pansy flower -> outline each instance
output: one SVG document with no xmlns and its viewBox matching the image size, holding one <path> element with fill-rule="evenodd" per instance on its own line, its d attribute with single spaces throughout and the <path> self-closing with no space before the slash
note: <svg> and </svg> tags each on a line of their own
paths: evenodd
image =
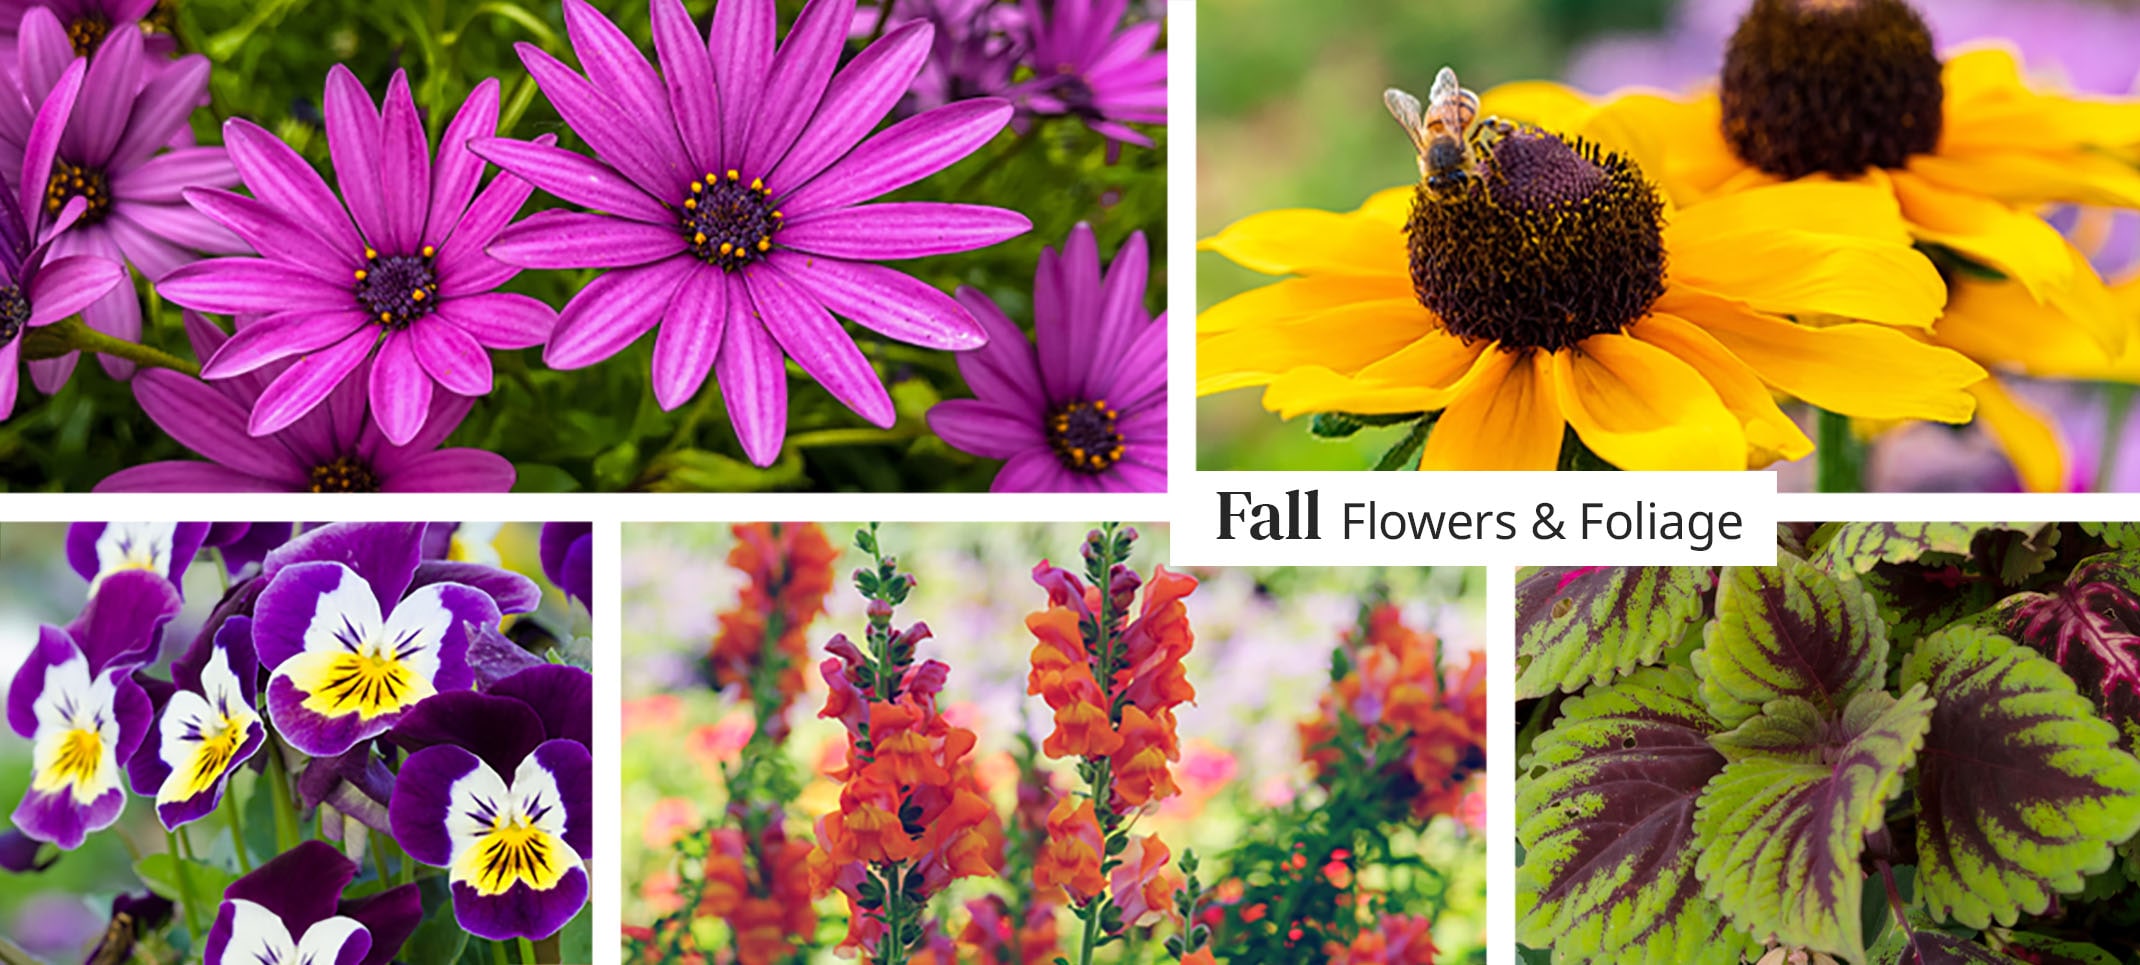
<svg viewBox="0 0 2140 965">
<path fill-rule="evenodd" d="M 174 690 L 162 706 L 155 741 L 147 744 L 128 763 L 129 778 L 136 793 L 154 797 L 159 820 L 171 830 L 211 814 L 221 802 L 230 775 L 258 751 L 266 732 L 256 709 L 257 667 L 249 617 L 233 616 L 207 637 L 210 644 L 202 654 L 189 653 L 172 665 Z"/>
<path fill-rule="evenodd" d="M 188 191 L 185 200 L 250 243 L 264 256 L 197 261 L 162 281 L 157 290 L 168 300 L 199 311 L 264 316 L 246 323 L 207 360 L 202 376 L 213 381 L 243 375 L 283 359 L 295 360 L 259 393 L 246 428 L 254 436 L 284 430 L 321 404 L 346 380 L 365 378 L 372 419 L 392 445 L 410 445 L 431 418 L 435 394 L 476 397 L 490 393 L 493 373 L 488 350 L 527 348 L 544 342 L 556 318 L 550 308 L 529 296 L 493 291 L 518 272 L 486 255 L 484 249 L 520 208 L 532 189 L 515 177 L 499 176 L 478 196 L 484 162 L 466 149 L 470 139 L 495 134 L 499 109 L 497 80 L 478 83 L 443 133 L 435 162 L 404 73 L 396 71 L 380 110 L 346 66 L 331 69 L 325 91 L 326 131 L 340 194 L 339 199 L 294 151 L 259 126 L 237 118 L 224 126 L 231 153 L 254 198 L 223 191 Z"/>
<path fill-rule="evenodd" d="M 433 582 L 410 589 L 417 574 L 422 531 L 411 524 L 399 540 L 373 529 L 328 527 L 293 541 L 269 556 L 265 570 L 270 581 L 255 604 L 253 632 L 261 666 L 269 672 L 266 706 L 279 732 L 294 748 L 317 757 L 337 756 L 391 728 L 405 712 L 436 692 L 469 689 L 474 679 L 467 661 L 470 627 L 494 626 L 501 618 L 499 605 L 489 594 L 463 583 Z"/>
<path fill-rule="evenodd" d="M 482 693 L 445 694 L 417 709 L 394 732 L 395 743 L 419 748 L 403 763 L 388 810 L 394 837 L 411 858 L 447 869 L 456 919 L 467 932 L 487 939 L 546 938 L 564 927 L 585 905 L 590 885 L 583 863 L 592 857 L 591 675 L 575 668 L 545 665 L 520 672 Z"/>
<path fill-rule="evenodd" d="M 9 686 L 8 723 L 18 735 L 33 742 L 33 773 L 29 788 L 11 817 L 14 825 L 32 838 L 69 850 L 80 846 L 88 833 L 111 826 L 123 811 L 126 793 L 120 782 L 120 765 L 134 755 L 149 731 L 153 710 L 145 691 L 129 676 L 135 668 L 154 659 L 163 626 L 182 606 L 172 585 L 162 577 L 142 571 L 123 571 L 112 576 L 69 627 L 42 626 L 37 643 Z"/>
<path fill-rule="evenodd" d="M 588 523 L 545 523 L 541 530 L 539 547 L 543 572 L 552 584 L 565 591 L 570 599 L 577 599 L 592 609 L 592 565 L 593 549 L 592 526 Z"/>
<path fill-rule="evenodd" d="M 1023 9 L 1031 35 L 1030 61 L 1036 75 L 1013 92 L 1027 109 L 1039 114 L 1073 115 L 1110 140 L 1151 147 L 1151 139 L 1125 123 L 1165 125 L 1167 113 L 1166 54 L 1154 49 L 1163 29 L 1157 20 L 1122 26 L 1129 0 L 1059 0 L 1045 7 L 1037 0 L 1024 0 Z"/>
<path fill-rule="evenodd" d="M 13 185 L 24 214 L 67 225 L 54 240 L 54 255 L 89 255 L 129 264 L 153 282 L 204 254 L 243 251 L 241 240 L 183 203 L 185 189 L 234 185 L 238 174 L 223 146 L 167 149 L 206 97 L 210 65 L 206 57 L 195 53 L 167 63 L 149 53 L 140 30 L 114 31 L 89 57 L 79 96 L 54 96 L 77 52 L 52 9 L 31 9 L 21 20 L 18 94 L 33 111 L 0 111 L 0 143 L 14 146 L 0 154 L 0 163 L 12 162 L 19 147 L 22 179 Z M 82 311 L 83 321 L 93 329 L 124 340 L 138 341 L 141 334 L 140 300 L 131 284 L 114 287 Z M 71 353 L 30 364 L 34 383 L 48 395 L 66 383 L 77 357 Z M 133 373 L 133 362 L 100 354 L 105 371 L 118 378 Z M 0 76 L 0 89 L 15 85 L 18 78 Z"/>
<path fill-rule="evenodd" d="M 492 452 L 469 448 L 438 448 L 472 408 L 473 399 L 448 393 L 433 394 L 424 429 L 404 445 L 394 445 L 366 413 L 366 361 L 355 375 L 334 388 L 322 404 L 277 433 L 255 437 L 246 430 L 252 410 L 271 383 L 294 364 L 284 360 L 240 376 L 208 382 L 164 369 L 143 370 L 130 384 L 141 410 L 176 441 L 210 460 L 164 460 L 125 468 L 97 483 L 96 492 L 502 492 L 510 489 L 516 476 L 511 462 Z M 231 336 L 190 310 L 183 315 L 188 338 L 199 357 L 211 357 Z"/>
<path fill-rule="evenodd" d="M 659 74 L 621 30 L 582 0 L 564 0 L 565 23 L 585 77 L 534 45 L 518 44 L 521 59 L 566 123 L 590 143 L 598 159 L 517 141 L 476 141 L 474 151 L 553 194 L 604 213 L 545 211 L 502 235 L 491 253 L 522 268 L 612 268 L 582 289 L 563 310 L 544 358 L 554 368 L 575 369 L 607 359 L 659 325 L 651 359 L 655 397 L 668 410 L 694 397 L 712 370 L 746 456 L 760 466 L 776 459 L 786 431 L 787 358 L 874 426 L 891 426 L 896 411 L 878 373 L 834 316 L 842 316 L 891 339 L 937 349 L 977 348 L 983 333 L 966 310 L 933 286 L 876 262 L 984 248 L 1031 229 L 1024 215 L 994 207 L 933 202 L 862 203 L 941 171 L 987 143 L 1011 119 L 1011 105 L 992 97 L 962 101 L 907 119 L 869 137 L 924 64 L 933 34 L 927 23 L 907 23 L 869 46 L 834 75 L 856 6 L 852 0 L 810 0 L 777 50 L 775 0 L 721 0 L 704 40 L 680 0 L 654 0 L 651 15 Z"/>
<path fill-rule="evenodd" d="M 67 559 L 74 570 L 92 583 L 92 593 L 110 574 L 123 570 L 143 570 L 167 579 L 182 592 L 184 574 L 208 536 L 212 524 L 155 522 L 72 523 L 67 534 Z"/>
<path fill-rule="evenodd" d="M 990 486 L 994 491 L 1163 491 L 1166 487 L 1166 314 L 1154 317 L 1145 306 L 1148 259 L 1144 233 L 1133 232 L 1104 272 L 1090 226 L 1078 224 L 1060 253 L 1044 248 L 1037 268 L 1033 296 L 1035 337 L 1031 343 L 986 293 L 963 287 L 957 295 L 988 332 L 988 344 L 958 357 L 959 370 L 977 397 L 940 402 L 927 413 L 930 426 L 952 447 L 983 457 L 1006 460 Z"/>
<path fill-rule="evenodd" d="M 341 893 L 357 877 L 358 866 L 326 841 L 307 840 L 232 883 L 226 890 L 204 943 L 204 965 L 385 965 L 393 960 L 424 918 L 420 890 L 414 883 L 392 888 L 362 899 L 344 900 Z"/>
</svg>

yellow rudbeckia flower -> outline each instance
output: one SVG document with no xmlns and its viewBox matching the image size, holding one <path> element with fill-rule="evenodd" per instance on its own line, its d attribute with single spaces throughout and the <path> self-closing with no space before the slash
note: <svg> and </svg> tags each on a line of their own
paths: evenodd
<svg viewBox="0 0 2140 965">
<path fill-rule="evenodd" d="M 1622 469 L 1740 469 L 1805 456 L 1813 444 L 1775 404 L 1772 389 L 1863 418 L 1966 422 L 1976 406 L 1965 387 L 1984 378 L 1980 366 L 1902 333 L 1930 326 L 1945 296 L 1935 267 L 1910 246 L 1891 192 L 1866 184 L 1806 182 L 1750 190 L 1698 207 L 1673 208 L 1644 173 L 1657 145 L 1641 131 L 1589 123 L 1561 133 L 1521 127 L 1488 147 L 1479 180 L 1448 198 L 1424 185 L 1380 191 L 1355 211 L 1283 210 L 1251 215 L 1199 244 L 1257 272 L 1293 277 L 1216 304 L 1198 317 L 1198 393 L 1262 386 L 1264 406 L 1288 418 L 1307 413 L 1439 413 L 1420 458 L 1422 469 L 1552 469 L 1569 428 L 1597 456 Z M 1783 317 L 1803 314 L 1868 320 L 1809 327 Z"/>
<path fill-rule="evenodd" d="M 2036 212 L 2055 202 L 2140 208 L 2140 101 L 2051 95 L 2030 88 L 2013 53 L 1999 48 L 1971 48 L 1940 60 L 1922 18 L 1902 0 L 1756 0 L 1731 39 L 1718 89 L 1689 99 L 1625 92 L 1595 106 L 1557 84 L 1513 84 L 1488 94 L 1488 108 L 1536 123 L 1602 125 L 1637 130 L 1671 145 L 1656 174 L 1673 200 L 1690 205 L 1783 183 L 1842 180 L 1877 188 L 1892 197 L 1906 231 L 1936 257 L 1950 286 L 1950 298 L 1937 324 L 1919 337 L 1962 352 L 1994 372 L 2050 377 L 2140 381 L 2140 357 L 2131 351 L 2136 319 L 2115 309 L 2105 283 L 2080 251 Z M 2065 458 L 2048 421 L 1989 377 L 1971 388 L 1983 423 L 2032 490 L 2057 489 L 2065 482 Z"/>
</svg>

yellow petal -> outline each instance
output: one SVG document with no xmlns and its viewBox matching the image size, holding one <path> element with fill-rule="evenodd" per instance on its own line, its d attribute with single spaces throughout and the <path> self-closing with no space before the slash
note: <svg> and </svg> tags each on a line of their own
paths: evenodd
<svg viewBox="0 0 2140 965">
<path fill-rule="evenodd" d="M 1345 375 L 1320 367 L 1298 368 L 1273 378 L 1263 397 L 1264 406 L 1286 418 L 1313 412 L 1346 412 L 1358 414 L 1393 414 L 1441 409 L 1463 392 L 1470 379 L 1484 371 L 1491 357 L 1504 354 L 1487 350 L 1486 342 L 1465 347 L 1459 339 L 1422 339 L 1453 350 L 1436 381 L 1402 381 Z"/>
<path fill-rule="evenodd" d="M 2140 369 L 2112 358 L 2095 338 L 2092 329 L 2063 308 L 2039 302 L 2016 282 L 1961 281 L 1956 284 L 1946 313 L 1934 330 L 1931 341 L 1963 353 L 1987 366 L 2037 376 L 2095 379 L 2140 380 Z M 2140 314 L 2118 314 L 2113 306 L 2106 321 L 2119 320 L 2129 329 L 2140 320 Z"/>
<path fill-rule="evenodd" d="M 1572 132 L 1580 128 L 1597 109 L 1585 94 L 1564 85 L 1543 81 L 1524 81 L 1499 85 L 1481 94 L 1480 117 L 1497 117 L 1554 131 Z"/>
<path fill-rule="evenodd" d="M 1497 350 L 1484 353 L 1476 372 L 1466 380 L 1460 394 L 1448 405 L 1429 433 L 1420 468 L 1424 470 L 1550 470 L 1556 468 L 1564 434 L 1564 421 L 1556 401 L 1550 373 L 1550 357 L 1541 352 L 1506 353 Z"/>
<path fill-rule="evenodd" d="M 2009 394 L 1997 380 L 1988 378 L 1972 386 L 1969 391 L 1977 399 L 1979 419 L 2013 464 L 2025 488 L 2035 492 L 2054 492 L 2064 490 L 2066 481 L 2066 460 L 2057 435 L 2044 415 Z"/>
<path fill-rule="evenodd" d="M 1841 235 L 1905 246 L 1912 240 L 1909 225 L 1886 176 L 1877 170 L 1858 180 L 1842 181 L 1820 178 L 1777 183 L 1736 192 L 1683 209 L 1667 228 L 1667 240 L 1691 246 L 1713 238 L 1731 236 L 1750 231 L 1784 229 Z"/>
<path fill-rule="evenodd" d="M 1663 350 L 1623 335 L 1607 334 L 1585 339 L 1576 350 L 1552 355 L 1553 385 L 1566 419 L 1589 448 L 1610 464 L 1629 470 L 1739 470 L 1747 465 L 1747 441 L 1741 426 L 1700 373 Z"/>
<path fill-rule="evenodd" d="M 1304 316 L 1358 302 L 1391 301 L 1414 297 L 1409 277 L 1331 275 L 1288 279 L 1247 291 L 1207 308 L 1196 316 L 1199 335 L 1212 335 L 1257 325 L 1280 324 Z"/>
<path fill-rule="evenodd" d="M 2140 101 L 2130 97 L 2104 97 L 2032 90 L 2023 77 L 2021 67 L 2011 51 L 1994 46 L 1948 54 L 1943 73 L 1945 122 L 1938 154 L 1984 150 L 2053 150 L 2082 145 L 2126 147 L 2140 144 Z"/>
<path fill-rule="evenodd" d="M 1824 181 L 1795 182 L 1739 192 L 1682 209 L 1665 234 L 1670 281 L 1722 294 L 1769 313 L 1797 315 L 1828 314 L 1906 327 L 1930 328 L 1945 301 L 1945 286 L 1931 262 L 1910 246 L 1891 196 L 1878 188 L 1882 181 L 1842 182 Z"/>
<path fill-rule="evenodd" d="M 1394 353 L 1431 332 L 1440 331 L 1438 321 L 1413 299 L 1395 299 L 1351 304 L 1273 324 L 1247 326 L 1198 338 L 1198 393 L 1204 394 L 1268 382 L 1270 377 L 1300 367 L 1324 367 L 1346 375 Z"/>
<path fill-rule="evenodd" d="M 1493 347 L 1494 343 L 1482 341 L 1467 341 L 1449 333 L 1445 328 L 1435 328 L 1401 349 L 1362 368 L 1358 373 L 1359 378 L 1389 383 L 1444 388 L 1452 386 L 1474 367 L 1475 360 L 1482 351 Z"/>
<path fill-rule="evenodd" d="M 1778 460 L 1796 460 L 1813 452 L 1813 443 L 1777 405 L 1772 394 L 1753 371 L 1712 336 L 1684 319 L 1661 313 L 1644 318 L 1629 329 L 1631 335 L 1668 352 L 1695 368 L 1714 388 L 1725 405 L 1742 424 L 1751 448 L 1748 466 L 1756 469 Z"/>
<path fill-rule="evenodd" d="M 1717 194 L 1728 186 L 1749 186 L 1772 180 L 1741 161 L 1721 135 L 1721 104 L 1712 92 L 1684 99 L 1639 92 L 1617 94 L 1600 108 L 1584 127 L 1585 135 L 1626 144 L 1646 174 L 1663 187 L 1671 200 L 1683 207 Z"/>
<path fill-rule="evenodd" d="M 1707 331 L 1770 385 L 1824 409 L 1860 418 L 1887 419 L 1914 418 L 1953 423 L 1967 422 L 1975 405 L 1964 389 L 1984 377 L 1984 369 L 1958 353 L 1922 343 L 1901 332 L 1875 325 L 1850 323 L 1826 327 L 1805 326 L 1767 315 L 1707 292 L 1674 287 L 1657 304 L 1657 310 L 1679 315 Z"/>
<path fill-rule="evenodd" d="M 2034 207 L 2054 203 L 2093 204 L 2120 207 L 2140 207 L 2140 172 L 2132 162 L 2082 147 L 2054 153 L 2011 149 L 1974 152 L 1955 151 L 1912 158 L 1907 169 L 1953 190 L 1978 194 L 2012 204 Z"/>
<path fill-rule="evenodd" d="M 1392 226 L 1402 230 L 1409 220 L 1411 211 L 1417 195 L 1416 186 L 1403 186 L 1381 190 L 1372 195 L 1353 213 L 1355 217 Z"/>
<path fill-rule="evenodd" d="M 1249 215 L 1199 243 L 1199 250 L 1213 251 L 1247 268 L 1267 274 L 1320 274 L 1409 276 L 1408 256 L 1401 221 L 1394 225 L 1375 217 L 1310 209 L 1283 209 Z"/>
</svg>

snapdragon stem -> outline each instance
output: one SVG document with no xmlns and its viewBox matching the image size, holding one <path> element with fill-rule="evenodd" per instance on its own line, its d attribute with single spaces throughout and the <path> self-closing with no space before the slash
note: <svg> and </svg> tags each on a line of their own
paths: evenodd
<svg viewBox="0 0 2140 965">
<path fill-rule="evenodd" d="M 183 914 L 188 932 L 189 940 L 199 943 L 204 937 L 198 918 L 198 906 L 192 885 L 189 862 L 182 852 L 179 832 L 167 830 L 167 851 L 173 861 L 178 881 Z"/>
</svg>

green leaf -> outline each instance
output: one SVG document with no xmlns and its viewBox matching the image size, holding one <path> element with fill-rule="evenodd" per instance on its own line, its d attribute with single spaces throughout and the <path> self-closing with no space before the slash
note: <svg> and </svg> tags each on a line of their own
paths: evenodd
<svg viewBox="0 0 2140 965">
<path fill-rule="evenodd" d="M 1702 678 L 1701 693 L 1712 714 L 1727 729 L 1754 717 L 1770 700 L 1795 696 L 1813 703 L 1831 718 L 1860 691 L 1884 682 L 1888 645 L 1886 626 L 1877 614 L 1873 600 L 1855 580 L 1843 581 L 1795 557 L 1779 555 L 1780 566 L 1728 569 L 1719 584 L 1715 621 L 1707 627 L 1704 648 L 1692 657 L 1693 667 Z"/>
<path fill-rule="evenodd" d="M 1901 667 L 1904 686 L 1923 685 L 1938 703 L 1917 782 L 1918 894 L 1931 913 L 1981 930 L 1995 921 L 2012 926 L 2019 914 L 2044 912 L 2054 894 L 2080 891 L 2087 875 L 2106 870 L 2113 859 L 2113 846 L 2140 832 L 2140 760 L 2117 748 L 2117 729 L 2101 719 L 2056 664 L 1996 633 L 1977 627 L 1956 627 L 1926 639 Z"/>
<path fill-rule="evenodd" d="M 1712 570 L 1700 567 L 1547 567 L 1526 571 L 1516 587 L 1518 632 L 1516 693 L 1519 700 L 1540 697 L 1558 691 L 1572 692 L 1592 683 L 1605 683 L 1640 666 L 1657 662 L 1662 653 L 1703 616 L 1703 594 L 1712 582 Z"/>
<path fill-rule="evenodd" d="M 1703 793 L 1693 821 L 1702 853 L 1695 867 L 1706 895 L 1752 935 L 1860 961 L 1865 957 L 1860 911 L 1865 877 L 1859 864 L 1866 832 L 1885 825 L 1885 806 L 1900 790 L 1930 721 L 1933 703 L 1916 687 L 1898 699 L 1881 689 L 1855 695 L 1839 717 L 1812 701 L 1794 695 L 1780 698 L 1736 729 L 1712 740 L 1730 762 Z"/>
<path fill-rule="evenodd" d="M 1879 563 L 1859 578 L 1876 603 L 1879 615 L 1888 627 L 1891 641 L 1902 648 L 1912 646 L 1920 639 L 1962 619 L 1987 610 L 1997 603 L 2001 591 L 1996 580 L 1957 565 L 1933 566 Z"/>
<path fill-rule="evenodd" d="M 450 965 L 460 958 L 470 936 L 460 926 L 454 914 L 451 896 L 442 880 L 433 879 L 422 884 L 424 905 L 428 910 L 423 921 L 402 946 L 400 959 L 410 965 Z"/>
<path fill-rule="evenodd" d="M 1921 928 L 1906 938 L 1898 935 L 1882 947 L 1878 961 L 1895 965 L 2024 965 L 2020 960 L 1993 950 L 1980 943 L 1931 929 Z"/>
<path fill-rule="evenodd" d="M 214 914 L 224 892 L 237 876 L 221 868 L 197 861 L 188 861 L 166 852 L 144 856 L 134 866 L 135 875 L 157 895 L 175 901 L 182 901 L 184 894 L 190 893 L 206 913 L 203 920 Z M 183 884 L 186 890 L 182 891 L 180 875 L 181 868 L 187 876 Z"/>
<path fill-rule="evenodd" d="M 2096 945 L 2059 939 L 2051 936 L 2028 932 L 2014 932 L 2007 936 L 2007 947 L 2024 951 L 2028 956 L 2027 961 L 2039 965 L 2122 965 L 2117 956 Z"/>
<path fill-rule="evenodd" d="M 1537 739 L 1517 789 L 1518 839 L 1526 858 L 1517 870 L 1518 941 L 1535 948 L 1553 948 L 1560 961 L 1606 961 L 1628 965 L 1732 965 L 1757 947 L 1702 895 L 1692 872 L 1697 858 L 1692 823 L 1697 796 L 1726 762 L 1707 742 L 1715 728 L 1696 695 L 1697 679 L 1684 668 L 1642 668 L 1612 685 L 1570 699 L 1555 726 Z"/>
<path fill-rule="evenodd" d="M 1897 563 L 1919 562 L 1929 556 L 1967 557 L 1976 534 L 1992 524 L 1906 522 L 1902 523 L 1849 522 L 1829 525 L 1811 541 L 1820 547 L 1811 561 L 1833 574 L 1864 573 L 1880 562 Z"/>
<path fill-rule="evenodd" d="M 1427 437 L 1435 420 L 1428 418 L 1415 423 L 1402 438 L 1382 455 L 1374 467 L 1375 471 L 1398 471 L 1418 469 Z"/>
<path fill-rule="evenodd" d="M 2094 523 L 2082 522 L 2077 524 L 2083 532 L 2100 540 L 2111 549 L 2140 549 L 2140 523 L 2127 522 L 2119 523 L 2098 522 Z"/>
</svg>

